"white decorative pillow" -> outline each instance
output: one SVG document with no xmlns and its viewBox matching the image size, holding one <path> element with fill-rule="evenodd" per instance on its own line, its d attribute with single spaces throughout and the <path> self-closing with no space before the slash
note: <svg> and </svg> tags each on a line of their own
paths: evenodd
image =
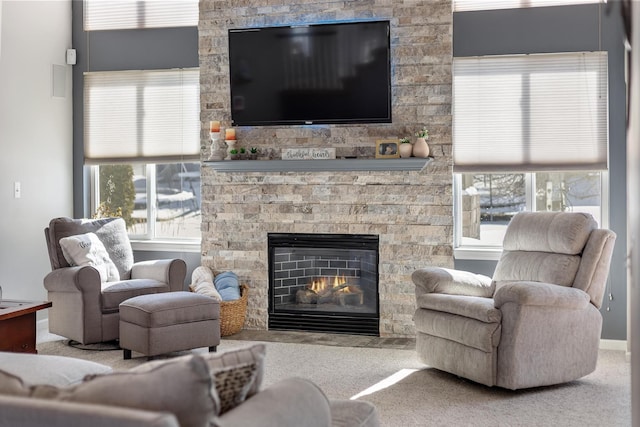
<svg viewBox="0 0 640 427">
<path fill-rule="evenodd" d="M 63 238 L 59 241 L 64 257 L 71 266 L 92 266 L 99 271 L 102 282 L 118 281 L 120 278 L 117 268 L 110 258 L 106 249 L 95 233 L 90 233 L 75 235 Z"/>
</svg>

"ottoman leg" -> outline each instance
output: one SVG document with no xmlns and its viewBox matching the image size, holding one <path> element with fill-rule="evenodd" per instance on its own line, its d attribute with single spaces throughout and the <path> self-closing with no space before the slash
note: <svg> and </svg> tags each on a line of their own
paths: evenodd
<svg viewBox="0 0 640 427">
<path fill-rule="evenodd" d="M 216 352 L 217 350 L 217 346 L 210 346 L 209 348 L 209 352 Z"/>
<path fill-rule="evenodd" d="M 132 355 L 132 351 L 127 349 L 123 349 L 123 356 L 125 360 L 127 360 L 131 359 Z"/>
</svg>

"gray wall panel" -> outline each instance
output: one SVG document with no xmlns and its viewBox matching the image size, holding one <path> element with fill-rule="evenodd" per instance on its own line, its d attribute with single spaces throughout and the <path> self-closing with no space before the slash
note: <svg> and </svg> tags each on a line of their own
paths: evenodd
<svg viewBox="0 0 640 427">
<path fill-rule="evenodd" d="M 88 71 L 101 71 L 149 69 L 163 69 L 181 67 L 199 67 L 198 48 L 198 31 L 196 27 L 179 28 L 148 29 L 140 30 L 98 31 L 86 33 L 89 55 L 78 56 L 78 62 L 83 61 Z"/>
<path fill-rule="evenodd" d="M 499 55 L 505 54 L 585 51 L 599 50 L 598 16 L 600 8 L 596 5 L 544 7 L 454 13 L 453 38 L 454 56 Z"/>
</svg>

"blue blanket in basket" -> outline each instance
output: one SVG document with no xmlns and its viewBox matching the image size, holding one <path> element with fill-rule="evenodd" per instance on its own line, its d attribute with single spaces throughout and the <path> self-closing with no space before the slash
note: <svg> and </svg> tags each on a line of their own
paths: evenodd
<svg viewBox="0 0 640 427">
<path fill-rule="evenodd" d="M 220 294 L 223 301 L 230 301 L 240 299 L 240 287 L 238 278 L 236 274 L 232 272 L 223 272 L 214 277 L 214 285 Z"/>
</svg>

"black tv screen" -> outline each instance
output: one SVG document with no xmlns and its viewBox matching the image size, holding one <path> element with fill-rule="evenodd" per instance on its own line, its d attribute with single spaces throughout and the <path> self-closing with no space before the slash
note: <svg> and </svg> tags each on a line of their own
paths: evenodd
<svg viewBox="0 0 640 427">
<path fill-rule="evenodd" d="M 355 22 L 229 30 L 229 43 L 232 122 L 234 126 L 363 123 L 391 123 L 391 93 L 389 20 Z"/>
</svg>

